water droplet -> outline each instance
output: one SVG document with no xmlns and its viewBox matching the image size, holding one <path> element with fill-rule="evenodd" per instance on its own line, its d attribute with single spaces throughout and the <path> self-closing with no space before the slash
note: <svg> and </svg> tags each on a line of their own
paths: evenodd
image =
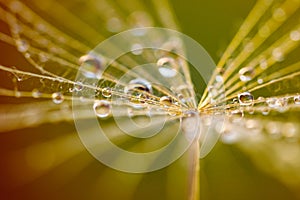
<svg viewBox="0 0 300 200">
<path fill-rule="evenodd" d="M 240 69 L 239 73 L 240 77 L 240 80 L 244 82 L 248 82 L 248 81 L 252 80 L 255 75 L 255 72 L 253 67 L 245 67 L 241 69 Z"/>
<path fill-rule="evenodd" d="M 282 9 L 284 8 L 278 8 L 274 10 L 273 13 L 273 18 L 277 21 L 281 22 L 285 20 L 286 18 L 286 14 L 284 10 Z"/>
<path fill-rule="evenodd" d="M 138 78 L 130 81 L 128 85 L 124 88 L 124 93 L 128 95 L 129 95 L 129 99 L 131 103 L 132 106 L 136 108 L 140 108 L 144 106 L 145 100 L 149 98 L 146 93 L 152 93 L 152 86 L 147 80 L 139 78 Z"/>
<path fill-rule="evenodd" d="M 167 107 L 170 106 L 172 106 L 172 98 L 168 96 L 164 96 L 160 98 L 160 104 L 161 104 Z"/>
<path fill-rule="evenodd" d="M 27 51 L 28 51 L 29 47 L 29 45 L 27 41 L 21 39 L 16 41 L 17 48 L 19 52 L 23 53 Z"/>
<path fill-rule="evenodd" d="M 260 79 L 257 79 L 257 83 L 259 84 L 263 84 L 264 82 L 262 78 L 258 78 Z"/>
<path fill-rule="evenodd" d="M 78 92 L 82 90 L 83 88 L 83 84 L 80 82 L 76 82 L 74 85 L 74 90 Z"/>
<path fill-rule="evenodd" d="M 63 102 L 64 101 L 64 97 L 62 93 L 58 92 L 56 92 L 52 94 L 52 99 L 55 104 L 59 104 Z"/>
<path fill-rule="evenodd" d="M 108 87 L 106 87 L 102 89 L 102 95 L 107 98 L 111 97 L 112 93 L 112 89 Z"/>
<path fill-rule="evenodd" d="M 261 69 L 266 69 L 268 66 L 268 60 L 266 58 L 262 58 L 259 63 Z"/>
<path fill-rule="evenodd" d="M 244 92 L 240 94 L 238 94 L 238 98 L 240 105 L 248 106 L 253 104 L 254 97 L 253 96 L 250 92 Z"/>
<path fill-rule="evenodd" d="M 275 103 L 276 107 L 276 109 L 280 112 L 284 112 L 288 110 L 288 98 L 278 98 Z"/>
<path fill-rule="evenodd" d="M 162 57 L 164 58 L 160 58 L 157 62 L 158 69 L 161 75 L 167 78 L 170 78 L 176 76 L 177 72 L 177 68 L 178 68 L 176 63 L 174 59 L 169 57 Z"/>
<path fill-rule="evenodd" d="M 270 112 L 270 108 L 268 107 L 263 107 L 261 111 L 262 114 L 264 115 L 268 115 Z"/>
<path fill-rule="evenodd" d="M 225 132 L 221 134 L 221 141 L 225 144 L 232 144 L 236 143 L 239 139 L 239 135 L 238 132 L 237 132 L 233 130 L 226 130 Z"/>
<path fill-rule="evenodd" d="M 290 39 L 293 41 L 299 41 L 300 39 L 300 32 L 297 30 L 293 30 L 295 31 L 291 31 L 290 35 Z"/>
<path fill-rule="evenodd" d="M 294 97 L 294 102 L 296 105 L 300 105 L 300 95 Z"/>
<path fill-rule="evenodd" d="M 39 56 L 40 63 L 41 61 L 43 63 L 48 61 L 48 56 L 45 54 L 41 52 L 41 53 L 38 54 Z"/>
<path fill-rule="evenodd" d="M 284 60 L 284 54 L 280 48 L 275 48 L 274 50 L 273 48 L 272 55 L 273 59 L 278 62 L 280 62 Z"/>
<path fill-rule="evenodd" d="M 105 118 L 109 116 L 111 112 L 111 103 L 109 101 L 105 100 L 96 100 L 94 103 L 93 108 L 96 115 L 101 118 Z"/>
<path fill-rule="evenodd" d="M 33 89 L 32 92 L 32 96 L 33 98 L 37 98 L 41 97 L 42 93 L 37 89 Z"/>
<path fill-rule="evenodd" d="M 101 73 L 103 69 L 103 64 L 99 57 L 97 57 L 93 55 L 85 55 L 81 57 L 80 57 L 79 61 L 80 67 L 81 65 L 80 69 L 84 75 L 85 76 L 88 78 L 93 78 L 100 79 L 101 77 Z"/>
<path fill-rule="evenodd" d="M 106 26 L 107 30 L 111 32 L 120 32 L 122 29 L 123 25 L 120 19 L 116 17 L 113 17 L 111 18 L 107 21 Z"/>
<path fill-rule="evenodd" d="M 270 136 L 270 137 L 274 139 L 278 139 L 281 138 L 281 134 L 280 127 L 282 125 L 277 122 L 268 122 L 265 127 L 265 128 L 267 132 Z"/>
<path fill-rule="evenodd" d="M 274 108 L 277 107 L 276 102 L 277 102 L 277 98 L 268 98 L 266 101 L 266 102 L 270 108 Z"/>
<path fill-rule="evenodd" d="M 132 54 L 137 55 L 141 55 L 143 52 L 143 46 L 141 44 L 137 43 L 136 43 L 132 45 L 131 50 Z"/>
</svg>

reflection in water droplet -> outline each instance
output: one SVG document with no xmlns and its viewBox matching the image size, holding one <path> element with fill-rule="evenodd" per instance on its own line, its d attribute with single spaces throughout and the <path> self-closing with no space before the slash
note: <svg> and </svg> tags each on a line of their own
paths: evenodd
<svg viewBox="0 0 300 200">
<path fill-rule="evenodd" d="M 91 55 L 85 55 L 79 58 L 80 69 L 85 77 L 90 78 L 94 78 L 98 79 L 101 77 L 101 73 L 103 69 L 103 64 L 99 57 L 98 57 Z"/>
<path fill-rule="evenodd" d="M 244 82 L 248 82 L 248 81 L 252 80 L 255 75 L 255 72 L 253 67 L 245 67 L 241 69 L 240 69 L 239 73 L 240 77 L 240 80 Z"/>
<path fill-rule="evenodd" d="M 244 92 L 240 94 L 238 94 L 238 98 L 240 105 L 243 105 L 248 106 L 253 104 L 254 97 L 253 96 L 250 92 Z"/>
<path fill-rule="evenodd" d="M 62 93 L 58 92 L 56 92 L 52 94 L 52 99 L 55 104 L 59 104 L 63 102 L 64 101 L 64 97 Z"/>
<path fill-rule="evenodd" d="M 167 78 L 170 78 L 176 76 L 177 72 L 177 68 L 178 68 L 176 63 L 174 59 L 169 57 L 162 57 L 164 58 L 160 58 L 157 62 L 158 69 L 161 75 Z"/>
<path fill-rule="evenodd" d="M 111 112 L 111 105 L 109 101 L 103 100 L 96 100 L 94 103 L 93 108 L 96 115 L 101 118 L 105 118 L 109 116 Z"/>
</svg>

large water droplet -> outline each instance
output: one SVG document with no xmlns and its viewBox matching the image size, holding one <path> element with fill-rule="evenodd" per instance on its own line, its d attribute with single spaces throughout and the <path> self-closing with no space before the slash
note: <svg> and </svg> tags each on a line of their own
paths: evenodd
<svg viewBox="0 0 300 200">
<path fill-rule="evenodd" d="M 158 69 L 161 75 L 165 77 L 170 78 L 176 76 L 178 67 L 174 59 L 169 57 L 162 57 L 164 58 L 160 58 L 157 62 Z"/>
<path fill-rule="evenodd" d="M 172 98 L 168 96 L 164 96 L 160 98 L 160 104 L 162 104 L 162 105 L 167 107 L 172 106 Z"/>
<path fill-rule="evenodd" d="M 103 70 L 103 64 L 99 57 L 97 57 L 93 55 L 85 55 L 81 57 L 80 57 L 79 61 L 80 67 L 80 69 L 85 77 L 89 78 L 93 78 L 100 79 L 102 70 Z"/>
<path fill-rule="evenodd" d="M 241 69 L 240 69 L 239 73 L 240 77 L 240 80 L 244 82 L 248 82 L 248 81 L 252 80 L 255 75 L 255 72 L 253 67 L 245 67 Z"/>
<path fill-rule="evenodd" d="M 141 55 L 143 52 L 143 46 L 141 44 L 137 43 L 136 43 L 131 46 L 131 50 L 132 54 L 137 55 Z"/>
<path fill-rule="evenodd" d="M 94 103 L 93 108 L 96 115 L 101 118 L 105 118 L 109 116 L 111 112 L 111 103 L 109 101 L 105 100 L 96 100 Z"/>
<path fill-rule="evenodd" d="M 148 99 L 148 95 L 145 93 L 152 93 L 152 86 L 147 80 L 139 78 L 138 78 L 130 81 L 128 85 L 124 88 L 124 93 L 128 95 L 132 106 L 136 108 L 140 108 L 144 106 L 146 99 Z"/>
<path fill-rule="evenodd" d="M 253 96 L 250 92 L 244 92 L 240 94 L 238 94 L 238 98 L 240 105 L 243 105 L 248 106 L 253 104 L 254 97 Z"/>
<path fill-rule="evenodd" d="M 52 99 L 55 104 L 59 104 L 63 102 L 64 101 L 64 97 L 62 93 L 60 92 L 56 92 L 52 94 Z"/>
</svg>

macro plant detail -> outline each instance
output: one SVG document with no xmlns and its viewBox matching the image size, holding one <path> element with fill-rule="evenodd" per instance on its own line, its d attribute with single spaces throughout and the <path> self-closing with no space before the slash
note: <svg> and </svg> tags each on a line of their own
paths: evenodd
<svg viewBox="0 0 300 200">
<path fill-rule="evenodd" d="M 56 190 L 69 184 L 72 191 L 72 180 L 79 174 L 88 173 L 87 178 L 80 178 L 91 186 L 87 192 L 77 191 L 78 199 L 93 199 L 97 198 L 114 199 L 154 199 L 156 194 L 150 194 L 154 187 L 139 186 L 143 181 L 144 176 L 149 178 L 153 175 L 163 191 L 159 199 L 220 199 L 219 194 L 208 195 L 205 184 L 210 182 L 208 176 L 202 170 L 219 148 L 232 148 L 247 158 L 253 168 L 275 180 L 274 187 L 284 188 L 279 195 L 290 195 L 292 199 L 300 198 L 299 188 L 300 184 L 300 128 L 299 117 L 300 95 L 299 91 L 300 81 L 299 45 L 300 41 L 300 0 L 257 0 L 216 61 L 206 51 L 197 41 L 182 33 L 173 6 L 174 2 L 165 0 L 144 2 L 135 0 L 122 1 L 97 0 L 60 2 L 53 0 L 39 1 L 0 0 L 0 30 L 1 51 L 6 51 L 1 57 L 0 67 L 1 123 L 4 169 L 7 186 L 2 187 L 4 198 L 17 199 L 26 194 L 22 186 L 30 191 L 39 187 L 37 183 L 52 179 L 46 175 L 59 169 L 64 173 L 61 184 L 55 185 Z M 117 180 L 125 185 L 116 195 L 112 190 L 114 184 L 112 180 Z M 28 199 L 41 198 L 42 194 L 28 192 Z M 101 173 L 103 177 L 96 180 L 89 178 Z M 85 172 L 94 162 L 95 168 L 91 171 Z M 54 191 L 55 198 L 65 198 Z M 17 169 L 18 164 L 24 166 L 24 171 Z M 22 192 L 11 195 L 15 188 Z M 239 199 L 248 197 L 235 196 Z"/>
</svg>

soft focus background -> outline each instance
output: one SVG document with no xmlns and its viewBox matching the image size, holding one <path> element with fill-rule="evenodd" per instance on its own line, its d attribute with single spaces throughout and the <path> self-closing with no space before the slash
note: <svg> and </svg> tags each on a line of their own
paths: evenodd
<svg viewBox="0 0 300 200">
<path fill-rule="evenodd" d="M 144 200 L 163 199 L 180 200 L 185 199 L 186 173 L 182 164 L 186 160 L 185 156 L 170 166 L 155 172 L 144 174 L 128 174 L 116 171 L 101 164 L 89 154 L 81 143 L 72 122 L 47 123 L 38 127 L 0 133 L 0 199 L 7 200 L 16 199 L 29 200 L 76 199 L 125 200 L 129 199 Z M 200 162 L 200 193 L 201 199 L 214 200 L 283 199 L 300 199 L 300 188 L 290 188 L 270 174 L 266 174 L 257 168 L 248 155 L 244 154 L 234 145 L 226 145 L 218 143 L 212 152 Z M 198 41 L 210 54 L 216 63 L 228 44 L 254 4 L 253 0 L 242 1 L 238 0 L 229 0 L 225 1 L 219 0 L 172 0 L 171 2 L 181 27 L 181 31 Z M 3 65 L 16 65 L 25 67 L 29 65 L 13 47 L 0 42 L 0 60 Z M 22 102 L 33 102 L 33 99 L 18 99 L 7 97 L 0 97 L 1 107 L 7 109 L 6 104 L 18 104 Z M 45 14 L 44 17 L 54 25 L 63 28 L 63 24 L 73 23 L 61 17 L 61 21 L 57 21 L 59 17 Z M 10 77 L 1 76 L 1 85 L 10 85 Z M 97 45 L 97 38 L 84 38 L 93 44 Z M 66 1 L 61 3 L 71 8 L 73 1 Z M 82 15 L 80 7 L 75 9 L 74 14 Z M 6 24 L 0 23 L 1 30 L 7 31 Z M 43 1 L 35 1 L 39 3 L 31 7 L 43 6 Z M 22 116 L 15 116 L 15 120 L 22 120 Z"/>
</svg>

